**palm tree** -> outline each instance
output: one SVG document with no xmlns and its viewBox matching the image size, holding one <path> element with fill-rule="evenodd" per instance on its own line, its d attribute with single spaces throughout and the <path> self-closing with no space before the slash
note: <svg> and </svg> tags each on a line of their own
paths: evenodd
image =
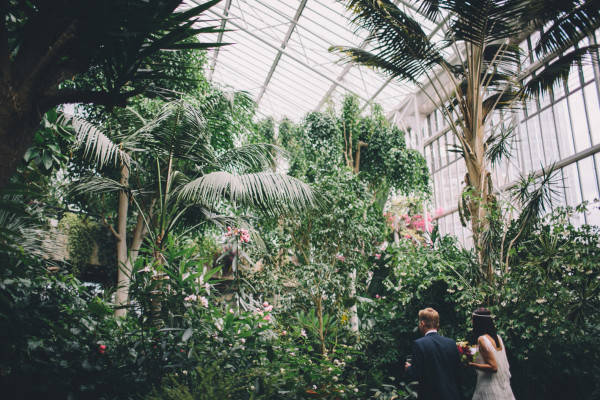
<svg viewBox="0 0 600 400">
<path fill-rule="evenodd" d="M 345 61 L 351 61 L 377 69 L 396 79 L 413 83 L 438 106 L 459 143 L 459 151 L 464 159 L 467 171 L 465 182 L 467 186 L 463 195 L 466 205 L 461 211 L 465 217 L 470 218 L 475 246 L 480 250 L 480 263 L 484 262 L 485 255 L 482 251 L 483 232 L 487 229 L 486 214 L 495 201 L 489 168 L 502 157 L 510 155 L 512 134 L 508 131 L 498 131 L 488 135 L 491 117 L 495 111 L 515 109 L 527 98 L 549 92 L 568 77 L 571 67 L 586 60 L 597 51 L 598 46 L 584 42 L 600 27 L 600 1 L 508 0 L 484 0 L 475 2 L 447 0 L 421 0 L 419 8 L 420 13 L 432 20 L 440 21 L 445 29 L 445 39 L 438 42 L 426 34 L 419 23 L 401 10 L 390 0 L 344 0 L 347 9 L 354 14 L 353 23 L 369 32 L 368 42 L 372 45 L 373 51 L 350 47 L 335 47 L 329 50 L 343 52 Z M 532 54 L 522 54 L 518 43 L 522 38 L 537 30 L 542 31 L 539 40 L 533 45 Z M 525 79 L 532 72 L 525 69 L 523 59 L 535 56 L 539 61 L 540 69 Z M 454 56 L 446 56 L 448 48 L 454 50 Z M 491 271 L 486 271 L 487 276 L 491 279 Z"/>
<path fill-rule="evenodd" d="M 116 106 L 125 107 L 128 99 L 142 92 L 147 92 L 151 83 L 162 78 L 178 79 L 166 73 L 173 65 L 163 61 L 165 53 L 175 49 L 203 49 L 220 45 L 213 43 L 203 43 L 186 40 L 199 34 L 218 31 L 218 26 L 198 28 L 195 24 L 201 14 L 221 0 L 211 0 L 182 11 L 183 0 L 54 0 L 2 0 L 0 4 L 0 191 L 5 186 L 31 143 L 35 132 L 45 112 L 65 103 L 85 103 L 102 105 L 109 109 Z M 78 79 L 77 85 L 67 83 L 74 78 Z"/>
<path fill-rule="evenodd" d="M 165 239 L 169 233 L 181 226 L 189 228 L 212 219 L 213 212 L 226 203 L 236 207 L 255 207 L 267 212 L 278 213 L 302 210 L 317 203 L 310 186 L 294 178 L 273 172 L 278 159 L 287 155 L 276 146 L 265 144 L 252 144 L 224 149 L 212 146 L 213 136 L 226 133 L 210 131 L 207 117 L 219 118 L 185 101 L 177 101 L 166 104 L 152 120 L 144 121 L 140 115 L 129 111 L 132 122 L 127 124 L 129 130 L 123 135 L 114 137 L 121 140 L 116 143 L 98 129 L 82 120 L 72 117 L 73 126 L 78 135 L 78 143 L 85 147 L 87 156 L 94 159 L 99 169 L 108 163 L 116 163 L 121 168 L 120 181 L 97 175 L 86 178 L 75 189 L 88 194 L 115 191 L 119 193 L 117 228 L 112 230 L 118 241 L 117 252 L 120 269 L 118 280 L 117 305 L 122 307 L 127 303 L 129 279 L 132 267 L 145 235 L 149 235 L 156 249 L 156 256 L 159 263 Z M 127 228 L 128 204 L 135 203 L 138 213 L 130 248 L 127 247 Z"/>
</svg>

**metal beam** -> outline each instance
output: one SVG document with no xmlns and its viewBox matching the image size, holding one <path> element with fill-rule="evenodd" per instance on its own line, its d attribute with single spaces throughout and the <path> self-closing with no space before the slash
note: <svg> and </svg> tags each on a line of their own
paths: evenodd
<svg viewBox="0 0 600 400">
<path fill-rule="evenodd" d="M 217 43 L 220 43 L 222 41 L 225 27 L 227 19 L 231 5 L 231 0 L 226 0 L 224 11 L 225 18 L 221 19 L 220 30 L 217 40 Z M 219 53 L 220 47 L 216 47 L 213 58 L 211 62 L 211 66 L 209 70 L 209 76 L 208 78 L 211 82 L 213 77 L 216 64 Z"/>
<path fill-rule="evenodd" d="M 346 90 L 358 96 L 361 100 L 366 101 L 366 99 L 355 91 L 344 84 L 335 80 L 323 72 L 309 65 L 298 57 L 286 51 L 281 49 L 279 45 L 274 44 L 264 39 L 235 21 L 229 19 L 228 23 L 232 25 L 270 47 L 281 52 L 281 54 L 286 56 L 328 81 L 335 83 Z M 207 11 L 220 18 L 226 18 L 224 15 L 212 9 L 208 9 Z"/>
<path fill-rule="evenodd" d="M 555 169 L 558 170 L 562 169 L 579 161 L 583 159 L 594 155 L 600 152 L 600 144 L 597 144 L 591 147 L 555 163 Z M 510 183 L 503 186 L 494 192 L 498 193 L 502 193 L 506 191 L 516 187 L 520 181 L 514 181 Z M 446 216 L 458 211 L 458 206 L 454 206 L 454 207 L 437 216 L 433 218 L 435 220 Z M 543 168 L 547 168 L 545 170 L 541 168 L 537 170 L 533 173 L 533 178 L 538 178 L 542 176 L 544 172 L 547 172 L 547 169 L 550 165 L 547 165 Z"/>
<path fill-rule="evenodd" d="M 302 0 L 296 12 L 293 20 L 290 25 L 289 29 L 284 38 L 280 49 L 277 54 L 266 78 L 264 83 L 255 101 L 256 101 L 257 105 L 259 104 L 262 98 L 277 66 L 280 60 L 282 55 L 282 51 L 286 48 L 288 42 L 293 32 L 297 25 L 299 19 L 305 7 L 307 0 Z"/>
<path fill-rule="evenodd" d="M 316 111 L 319 111 L 324 104 L 330 97 L 335 90 L 338 85 L 337 83 L 334 83 L 328 90 L 319 103 L 316 108 Z M 354 65 L 354 63 L 348 63 L 340 74 L 336 79 L 336 81 L 341 82 L 345 76 Z M 366 39 L 359 47 L 360 49 L 364 49 L 368 43 Z"/>
</svg>

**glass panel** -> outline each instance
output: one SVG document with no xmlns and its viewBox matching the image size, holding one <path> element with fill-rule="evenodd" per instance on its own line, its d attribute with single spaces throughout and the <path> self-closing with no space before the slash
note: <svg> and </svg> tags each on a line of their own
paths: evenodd
<svg viewBox="0 0 600 400">
<path fill-rule="evenodd" d="M 529 143 L 530 141 L 528 137 L 528 133 L 526 123 L 521 123 L 520 133 L 521 135 L 521 140 L 520 140 L 522 147 L 522 161 L 526 170 L 532 170 L 531 153 Z"/>
<path fill-rule="evenodd" d="M 599 195 L 593 157 L 588 157 L 578 162 L 583 199 L 583 201 L 588 201 L 589 203 L 593 203 L 595 199 L 598 199 Z M 586 223 L 593 225 L 597 225 L 600 224 L 600 219 L 598 213 L 588 212 L 586 214 Z M 590 210 L 593 208 L 590 205 Z"/>
<path fill-rule="evenodd" d="M 442 189 L 444 193 L 444 201 L 445 199 L 443 206 L 445 209 L 450 209 L 452 204 L 454 203 L 454 200 L 451 195 L 451 191 L 450 186 L 451 188 L 452 183 L 449 176 L 449 167 L 447 167 L 442 170 L 442 181 L 443 179 L 442 186 L 443 184 Z"/>
<path fill-rule="evenodd" d="M 448 154 L 445 135 L 443 135 L 439 138 L 440 156 L 440 162 L 442 166 L 443 166 L 447 165 L 448 161 L 448 159 L 447 154 Z"/>
<path fill-rule="evenodd" d="M 581 90 L 568 97 L 571 120 L 575 142 L 575 147 L 576 153 L 590 147 L 590 137 L 587 124 L 583 99 Z"/>
<path fill-rule="evenodd" d="M 568 109 L 568 104 L 565 98 L 553 106 L 556 126 L 559 143 L 559 147 L 561 158 L 565 158 L 574 154 L 574 147 Z"/>
<path fill-rule="evenodd" d="M 594 145 L 600 143 L 600 104 L 599 106 L 597 87 L 595 83 L 591 83 L 584 88 L 585 98 L 587 110 L 587 114 L 592 138 L 592 144 Z"/>
<path fill-rule="evenodd" d="M 443 195 L 442 178 L 441 173 L 437 172 L 433 177 L 435 189 L 435 199 L 436 209 L 441 207 L 444 208 L 444 199 Z"/>
<path fill-rule="evenodd" d="M 594 66 L 588 63 L 582 66 L 582 70 L 583 74 L 584 82 L 590 82 L 594 80 L 594 72 L 593 70 Z"/>
<path fill-rule="evenodd" d="M 542 109 L 551 103 L 552 97 L 550 93 L 549 93 L 539 97 L 539 98 L 540 109 Z"/>
<path fill-rule="evenodd" d="M 450 193 L 450 197 L 451 201 L 456 202 L 458 198 L 458 193 L 459 187 L 458 176 L 457 165 L 458 164 L 454 163 L 449 166 L 449 172 L 450 186 L 451 190 Z"/>
<path fill-rule="evenodd" d="M 567 86 L 568 84 L 569 93 L 571 93 L 581 86 L 580 78 L 579 74 L 579 70 L 577 66 L 574 66 L 570 69 L 568 81 Z"/>
<path fill-rule="evenodd" d="M 542 143 L 541 134 L 539 126 L 539 121 L 537 117 L 533 117 L 527 121 L 528 136 L 531 153 L 531 170 L 536 170 L 545 165 L 545 159 L 543 151 Z"/>
<path fill-rule="evenodd" d="M 429 146 L 425 147 L 425 156 L 427 163 L 428 168 L 431 173 L 433 171 L 432 154 L 431 149 L 431 145 L 427 145 Z"/>
<path fill-rule="evenodd" d="M 439 147 L 439 144 L 437 140 L 433 142 L 432 143 L 432 158 L 434 169 L 434 171 L 439 169 L 440 167 Z"/>
<path fill-rule="evenodd" d="M 546 157 L 546 160 L 548 164 L 554 161 L 559 161 L 558 147 L 553 117 L 551 108 L 548 108 L 540 114 L 542 141 Z"/>
<path fill-rule="evenodd" d="M 563 169 L 565 189 L 567 204 L 572 207 L 576 207 L 578 205 L 582 202 L 577 166 L 577 164 L 571 164 Z M 571 223 L 576 226 L 581 226 L 584 222 L 584 217 L 580 214 L 574 214 L 571 219 Z"/>
</svg>

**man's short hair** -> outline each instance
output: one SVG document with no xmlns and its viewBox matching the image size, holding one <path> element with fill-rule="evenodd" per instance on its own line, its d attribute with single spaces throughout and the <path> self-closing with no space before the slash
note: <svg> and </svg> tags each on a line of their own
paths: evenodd
<svg viewBox="0 0 600 400">
<path fill-rule="evenodd" d="M 439 313 L 432 308 L 425 308 L 427 309 L 420 310 L 418 315 L 419 317 L 419 322 L 424 321 L 426 327 L 430 329 L 437 329 L 439 325 Z"/>
</svg>

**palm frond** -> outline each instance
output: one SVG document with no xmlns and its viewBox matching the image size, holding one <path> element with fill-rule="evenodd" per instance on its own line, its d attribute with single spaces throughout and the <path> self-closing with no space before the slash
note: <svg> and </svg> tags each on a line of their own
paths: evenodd
<svg viewBox="0 0 600 400">
<path fill-rule="evenodd" d="M 514 37 L 524 30 L 521 20 L 522 13 L 526 10 L 526 4 L 522 1 L 509 1 L 501 2 L 493 0 L 483 0 L 474 2 L 446 1 L 453 16 L 447 35 L 453 35 L 454 39 L 474 44 L 482 48 L 499 40 Z"/>
<path fill-rule="evenodd" d="M 341 51 L 356 59 L 371 63 L 371 66 L 376 67 L 373 63 L 377 60 L 386 63 L 380 69 L 384 70 L 390 66 L 394 66 L 395 76 L 414 81 L 428 69 L 443 63 L 444 59 L 439 50 L 430 40 L 422 28 L 420 23 L 410 17 L 389 0 L 349 0 L 344 2 L 348 10 L 353 12 L 352 22 L 362 29 L 368 30 L 369 35 L 366 41 L 372 44 L 374 49 L 372 53 L 355 49 L 334 47 L 330 50 Z"/>
<path fill-rule="evenodd" d="M 93 160 L 99 169 L 110 163 L 114 163 L 115 166 L 122 164 L 129 166 L 132 162 L 131 157 L 98 128 L 90 122 L 76 116 L 66 114 L 62 114 L 59 123 L 71 125 L 76 135 L 76 140 L 74 144 L 75 149 L 83 148 L 84 152 L 84 156 Z"/>
<path fill-rule="evenodd" d="M 341 46 L 334 46 L 329 48 L 329 52 L 336 52 L 344 54 L 339 62 L 350 62 L 366 66 L 379 71 L 394 78 L 399 78 L 413 83 L 417 83 L 418 78 L 424 73 L 424 69 L 420 68 L 419 63 L 414 62 L 407 66 L 403 65 L 399 65 L 395 62 L 365 50 L 357 48 Z"/>
<path fill-rule="evenodd" d="M 575 49 L 547 65 L 527 82 L 524 89 L 525 93 L 529 96 L 542 95 L 546 94 L 558 86 L 558 85 L 567 81 L 572 66 L 579 63 L 583 63 L 588 55 L 593 54 L 598 51 L 600 45 L 591 45 Z"/>
<path fill-rule="evenodd" d="M 163 158 L 183 158 L 199 163 L 214 159 L 214 152 L 210 145 L 210 137 L 205 118 L 197 107 L 186 101 L 181 100 L 167 103 L 160 111 L 155 118 L 140 130 L 144 138 L 143 146 Z"/>
<path fill-rule="evenodd" d="M 285 175 L 269 172 L 262 172 L 239 175 L 235 175 L 224 171 L 219 171 L 205 175 L 186 184 L 179 193 L 180 198 L 198 203 L 214 209 L 225 200 L 231 201 L 235 205 L 258 207 L 264 211 L 277 213 L 289 211 L 301 211 L 317 205 L 318 201 L 314 192 L 310 186 L 297 179 Z"/>
<path fill-rule="evenodd" d="M 526 176 L 522 176 L 517 187 L 513 190 L 512 197 L 515 202 L 522 205 L 522 210 L 517 220 L 522 225 L 529 225 L 540 218 L 556 201 L 561 192 L 562 187 L 560 177 L 560 171 L 556 169 L 555 163 L 547 168 L 542 168 L 541 175 L 538 179 L 533 172 Z"/>
<path fill-rule="evenodd" d="M 542 14 L 548 16 L 537 23 L 546 22 L 551 22 L 550 26 L 545 27 L 544 32 L 534 46 L 534 51 L 538 57 L 542 58 L 546 55 L 550 54 L 563 52 L 576 45 L 585 38 L 594 35 L 596 30 L 600 29 L 600 0 L 589 0 L 585 1 L 543 1 L 545 10 L 540 10 Z M 555 15 L 559 15 L 558 19 Z"/>
<path fill-rule="evenodd" d="M 514 153 L 515 147 L 516 129 L 512 126 L 507 129 L 499 128 L 498 132 L 492 135 L 487 139 L 485 144 L 486 148 L 486 159 L 490 162 L 492 166 L 496 166 L 502 159 L 509 159 Z"/>
<path fill-rule="evenodd" d="M 239 174 L 256 170 L 275 169 L 278 159 L 288 158 L 288 153 L 279 147 L 271 144 L 257 143 L 259 144 L 248 144 L 230 149 L 218 156 L 215 163 L 225 170 Z"/>
<path fill-rule="evenodd" d="M 92 175 L 82 178 L 70 184 L 67 191 L 76 195 L 89 194 L 97 194 L 122 191 L 129 191 L 128 187 L 123 185 L 119 182 L 109 178 Z"/>
</svg>

